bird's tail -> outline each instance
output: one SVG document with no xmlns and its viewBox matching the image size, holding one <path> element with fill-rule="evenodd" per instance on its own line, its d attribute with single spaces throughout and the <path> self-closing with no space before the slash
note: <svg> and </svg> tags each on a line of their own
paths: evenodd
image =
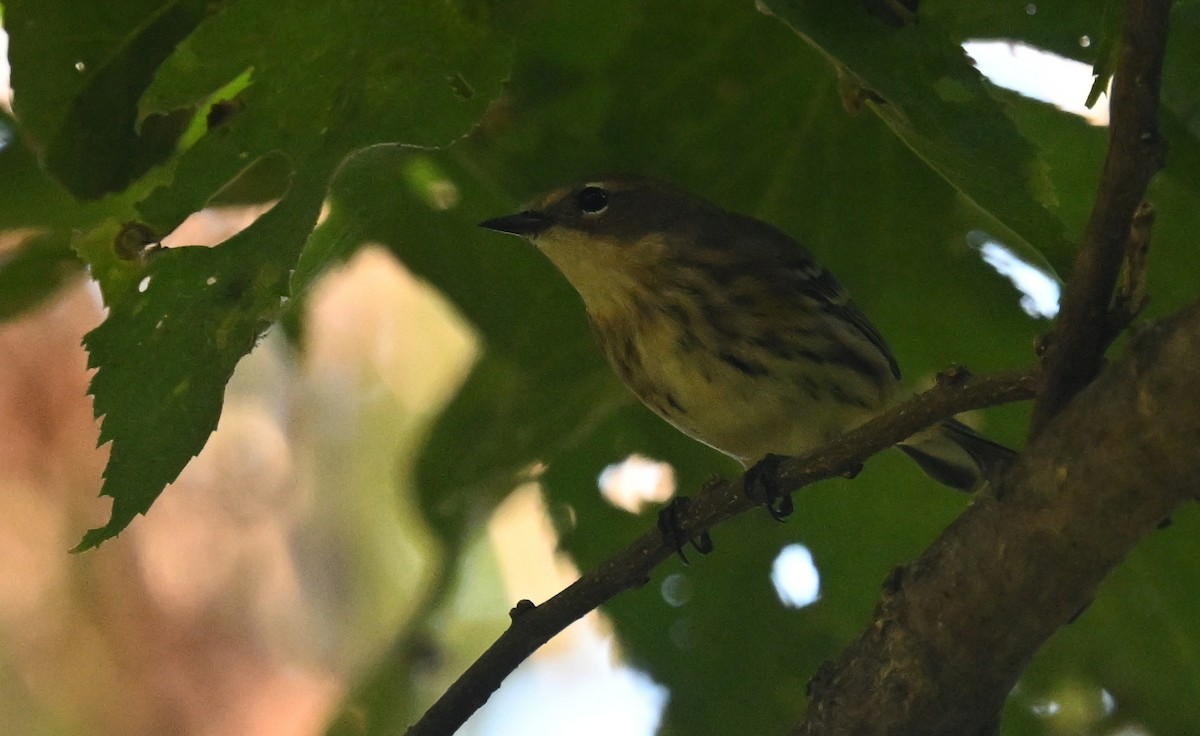
<svg viewBox="0 0 1200 736">
<path fill-rule="evenodd" d="M 1012 462 L 1016 456 L 1015 451 L 988 439 L 957 420 L 949 419 L 922 431 L 897 446 L 916 462 L 927 475 L 945 485 L 955 489 L 969 492 L 977 489 L 987 482 L 994 482 Z"/>
</svg>

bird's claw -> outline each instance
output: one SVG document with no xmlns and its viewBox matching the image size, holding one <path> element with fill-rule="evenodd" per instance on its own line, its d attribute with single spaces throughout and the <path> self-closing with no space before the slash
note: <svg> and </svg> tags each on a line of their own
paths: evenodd
<svg viewBox="0 0 1200 736">
<path fill-rule="evenodd" d="M 791 494 L 778 483 L 778 469 L 786 456 L 768 454 L 746 472 L 744 479 L 744 487 L 747 497 L 754 501 L 761 501 L 765 506 L 769 514 L 777 521 L 783 521 L 795 511 Z"/>
<path fill-rule="evenodd" d="M 710 535 L 707 531 L 703 531 L 696 535 L 689 538 L 685 534 L 682 528 L 682 519 L 692 505 L 691 499 L 686 496 L 677 496 L 658 512 L 657 524 L 664 544 L 675 550 L 684 564 L 690 564 L 684 551 L 684 547 L 690 543 L 693 548 L 702 555 L 707 555 L 713 550 L 714 546 Z"/>
</svg>

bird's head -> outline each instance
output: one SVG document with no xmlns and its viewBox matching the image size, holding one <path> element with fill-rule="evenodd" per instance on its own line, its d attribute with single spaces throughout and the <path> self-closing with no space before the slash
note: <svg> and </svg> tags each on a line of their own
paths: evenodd
<svg viewBox="0 0 1200 736">
<path fill-rule="evenodd" d="M 580 293 L 590 312 L 628 301 L 629 288 L 643 288 L 662 264 L 694 242 L 691 231 L 695 229 L 700 212 L 715 209 L 703 200 L 658 180 L 628 175 L 591 178 L 552 190 L 536 199 L 519 213 L 484 221 L 480 227 L 525 238 L 542 251 Z"/>
</svg>

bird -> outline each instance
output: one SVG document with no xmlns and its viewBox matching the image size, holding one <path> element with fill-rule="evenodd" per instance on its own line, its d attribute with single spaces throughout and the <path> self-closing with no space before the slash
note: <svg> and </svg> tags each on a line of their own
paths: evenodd
<svg viewBox="0 0 1200 736">
<path fill-rule="evenodd" d="M 600 349 L 628 389 L 647 407 L 682 432 L 750 467 L 767 458 L 798 455 L 853 429 L 888 407 L 895 398 L 902 378 L 898 362 L 882 335 L 850 298 L 841 283 L 796 240 L 770 224 L 725 209 L 662 180 L 639 175 L 621 174 L 590 177 L 552 189 L 518 212 L 479 223 L 484 229 L 522 237 L 542 252 L 579 294 Z M 977 491 L 1012 461 L 1014 451 L 979 434 L 957 420 L 949 418 L 897 445 L 928 475 L 944 485 L 963 491 Z"/>
</svg>

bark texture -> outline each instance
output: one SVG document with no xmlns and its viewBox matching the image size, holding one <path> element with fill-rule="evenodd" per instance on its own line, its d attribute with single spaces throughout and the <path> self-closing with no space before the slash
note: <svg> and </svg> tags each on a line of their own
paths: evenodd
<svg viewBox="0 0 1200 736">
<path fill-rule="evenodd" d="M 812 683 L 810 708 L 792 733 L 799 735 L 957 736 L 995 733 L 1002 704 L 1031 658 L 1048 638 L 1087 607 L 1103 579 L 1145 535 L 1150 534 L 1181 505 L 1200 493 L 1200 340 L 1200 304 L 1136 334 L 1127 355 L 1109 367 L 1048 423 L 991 495 L 982 497 L 962 515 L 917 560 L 890 578 L 872 624 L 835 664 L 825 668 Z"/>
</svg>

